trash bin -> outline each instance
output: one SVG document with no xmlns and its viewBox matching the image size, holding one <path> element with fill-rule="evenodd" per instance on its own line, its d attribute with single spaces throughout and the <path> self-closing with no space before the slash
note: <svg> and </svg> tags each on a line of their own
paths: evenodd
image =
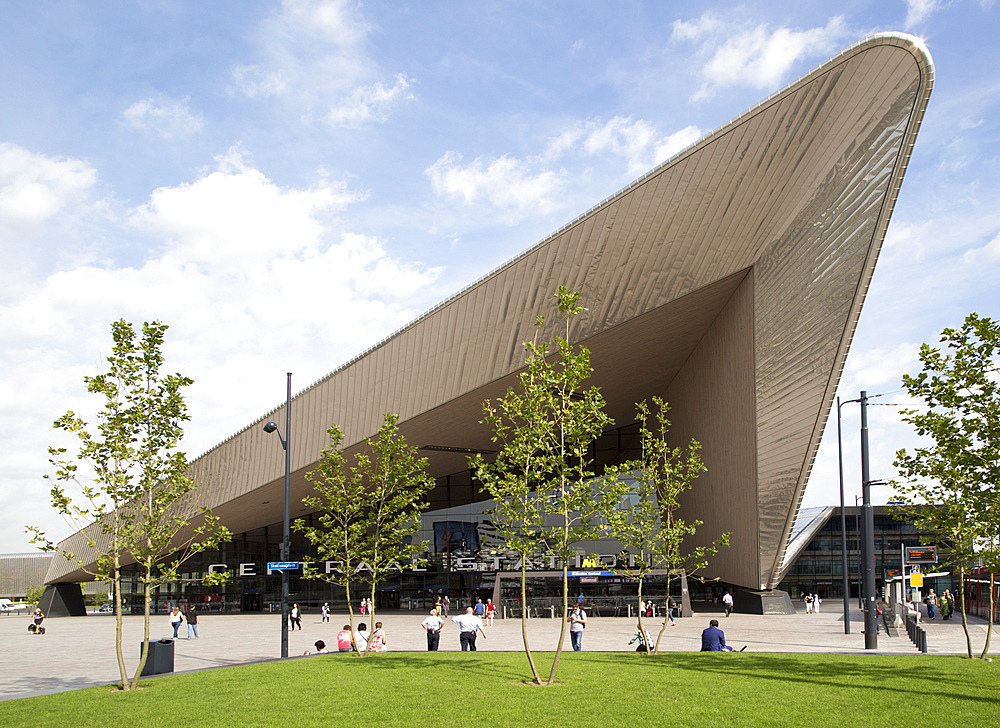
<svg viewBox="0 0 1000 728">
<path fill-rule="evenodd" d="M 162 639 L 158 640 L 149 640 L 148 645 L 148 652 L 146 662 L 140 676 L 145 676 L 172 673 L 174 669 L 174 641 L 170 639 Z M 140 643 L 140 659 L 142 646 Z"/>
</svg>

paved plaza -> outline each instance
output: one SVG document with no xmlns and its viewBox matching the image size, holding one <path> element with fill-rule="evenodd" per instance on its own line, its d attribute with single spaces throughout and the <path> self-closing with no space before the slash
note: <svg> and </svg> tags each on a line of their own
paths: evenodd
<svg viewBox="0 0 1000 728">
<path fill-rule="evenodd" d="M 94 614 L 86 617 L 45 619 L 46 634 L 38 637 L 27 633 L 27 615 L 0 616 L 0 641 L 4 648 L 4 668 L 0 673 L 0 701 L 114 683 L 119 677 L 114 651 L 114 616 Z M 755 652 L 865 653 L 860 611 L 852 612 L 851 635 L 844 635 L 842 604 L 827 600 L 822 613 L 773 616 L 695 613 L 694 617 L 676 620 L 676 626 L 666 628 L 661 651 L 698 651 L 701 632 L 711 618 L 718 617 L 729 644 Z M 280 616 L 267 614 L 201 615 L 199 622 L 200 639 L 175 641 L 175 673 L 278 659 L 280 652 Z M 395 611 L 377 614 L 375 619 L 384 623 L 389 651 L 424 651 L 427 645 L 421 625 L 425 612 Z M 588 651 L 632 651 L 628 643 L 635 631 L 635 619 L 592 617 L 583 636 L 583 648 Z M 319 614 L 304 614 L 302 629 L 289 633 L 289 655 L 301 656 L 318 638 L 335 647 L 337 632 L 348 620 L 345 614 L 332 615 L 329 624 L 322 623 Z M 929 654 L 963 654 L 966 649 L 961 620 L 925 622 Z M 522 650 L 520 620 L 496 620 L 478 644 L 480 652 Z M 528 624 L 532 649 L 547 652 L 555 648 L 560 622 L 554 619 L 532 619 Z M 142 616 L 125 617 L 124 653 L 131 672 L 137 664 L 142 637 Z M 897 638 L 880 634 L 878 654 L 919 654 L 901 629 Z M 441 635 L 441 650 L 459 651 L 458 626 L 448 622 Z M 151 639 L 168 638 L 172 632 L 165 615 L 155 615 L 151 623 Z M 974 647 L 981 649 L 986 633 L 986 621 L 969 618 Z M 651 631 L 659 628 L 660 620 L 648 620 Z M 1000 645 L 1000 633 L 991 643 Z"/>
</svg>

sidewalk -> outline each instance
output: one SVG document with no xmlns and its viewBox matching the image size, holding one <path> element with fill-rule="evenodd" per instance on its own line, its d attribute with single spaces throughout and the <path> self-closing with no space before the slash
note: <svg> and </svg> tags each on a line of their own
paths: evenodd
<svg viewBox="0 0 1000 728">
<path fill-rule="evenodd" d="M 0 644 L 4 646 L 5 668 L 0 674 L 0 701 L 114 683 L 119 679 L 114 649 L 115 622 L 112 615 L 90 615 L 86 617 L 45 619 L 46 635 L 29 635 L 26 616 L 0 616 Z M 860 611 L 851 612 L 851 635 L 844 635 L 842 610 L 824 608 L 823 613 L 774 616 L 696 613 L 692 618 L 680 619 L 665 631 L 660 651 L 699 651 L 701 632 L 712 618 L 718 618 L 729 644 L 755 652 L 919 654 L 902 630 L 895 639 L 880 633 L 877 651 L 865 651 Z M 267 614 L 226 615 L 200 614 L 198 639 L 175 641 L 175 673 L 277 659 L 280 654 L 280 616 Z M 591 617 L 583 637 L 583 649 L 589 651 L 632 651 L 628 643 L 636 629 L 635 619 Z M 422 612 L 395 611 L 374 616 L 384 623 L 389 651 L 425 651 L 427 642 L 420 623 L 426 615 Z M 332 615 L 330 624 L 323 624 L 318 614 L 305 614 L 302 629 L 289 633 L 289 656 L 299 656 L 319 638 L 335 648 L 337 631 L 348 621 L 346 614 Z M 960 619 L 924 623 L 930 654 L 964 654 L 967 649 Z M 497 620 L 477 646 L 481 652 L 523 650 L 519 620 Z M 529 620 L 529 637 L 533 651 L 554 651 L 561 623 L 552 619 Z M 142 640 L 142 616 L 126 616 L 123 649 L 129 671 L 135 671 Z M 441 635 L 441 651 L 459 651 L 458 628 L 448 621 Z M 170 637 L 172 631 L 164 614 L 151 618 L 151 639 Z M 981 650 L 986 634 L 986 621 L 969 618 L 974 650 Z M 993 637 L 991 655 L 1000 655 L 1000 632 Z M 655 638 L 661 622 L 649 619 L 646 624 Z M 373 620 L 355 615 L 355 624 L 365 620 L 370 628 Z M 567 634 L 565 650 L 571 649 Z"/>
</svg>

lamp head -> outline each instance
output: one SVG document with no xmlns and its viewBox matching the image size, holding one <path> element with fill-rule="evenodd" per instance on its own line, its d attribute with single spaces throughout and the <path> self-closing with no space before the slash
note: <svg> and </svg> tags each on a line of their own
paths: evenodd
<svg viewBox="0 0 1000 728">
<path fill-rule="evenodd" d="M 276 431 L 278 427 L 275 422 L 269 420 L 263 427 L 264 432 L 269 434 Z"/>
</svg>

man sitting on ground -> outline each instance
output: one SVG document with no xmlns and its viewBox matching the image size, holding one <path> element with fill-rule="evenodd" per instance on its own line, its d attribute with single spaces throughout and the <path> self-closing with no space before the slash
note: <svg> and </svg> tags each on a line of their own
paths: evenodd
<svg viewBox="0 0 1000 728">
<path fill-rule="evenodd" d="M 732 647 L 726 645 L 724 632 L 719 627 L 719 623 L 717 619 L 711 619 L 709 627 L 702 631 L 702 640 L 701 651 L 733 651 Z"/>
</svg>

